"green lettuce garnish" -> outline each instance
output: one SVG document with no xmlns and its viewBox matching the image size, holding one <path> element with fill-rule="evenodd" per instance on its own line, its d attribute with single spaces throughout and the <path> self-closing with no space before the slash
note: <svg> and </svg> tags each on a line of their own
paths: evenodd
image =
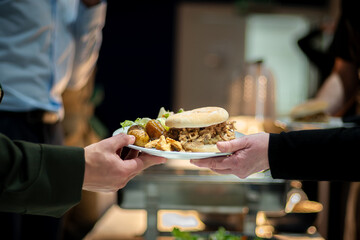
<svg viewBox="0 0 360 240">
<path fill-rule="evenodd" d="M 239 236 L 235 236 L 228 233 L 225 229 L 226 228 L 220 227 L 217 232 L 214 233 L 209 236 L 209 240 L 240 240 L 240 238 Z"/>
<path fill-rule="evenodd" d="M 149 120 L 152 120 L 149 118 L 137 118 L 135 121 L 127 120 L 124 121 L 120 123 L 120 124 L 122 128 L 134 126 L 132 125 L 139 125 L 143 127 L 145 127 L 145 126 Z"/>
<path fill-rule="evenodd" d="M 179 229 L 175 227 L 171 232 L 173 237 L 175 237 L 176 240 L 207 240 L 205 239 L 212 240 L 238 240 L 242 239 L 241 236 L 237 236 L 233 235 L 227 231 L 226 231 L 224 227 L 220 227 L 215 233 L 209 235 L 208 238 L 201 237 L 190 232 L 182 231 Z M 262 238 L 256 237 L 255 236 L 254 240 L 262 240 Z"/>
<path fill-rule="evenodd" d="M 145 128 L 146 125 L 149 120 L 151 120 L 150 118 L 146 117 L 144 118 L 138 118 L 134 121 L 128 120 L 126 120 L 120 123 L 121 127 L 123 128 L 130 127 L 134 125 L 139 125 Z M 161 107 L 157 117 L 156 120 L 158 120 L 162 125 L 165 129 L 167 132 L 170 128 L 169 127 L 165 125 L 166 119 L 170 116 L 174 114 L 175 113 L 167 110 L 166 111 L 164 107 Z M 184 111 L 181 107 L 177 113 L 183 112 Z"/>
<path fill-rule="evenodd" d="M 159 111 L 157 119 L 158 118 L 165 118 L 165 119 L 174 114 L 174 112 L 166 110 L 164 107 L 161 107 Z M 180 113 L 185 111 L 181 108 L 180 108 L 177 113 Z"/>
<path fill-rule="evenodd" d="M 135 120 L 135 124 L 139 125 L 145 128 L 146 125 L 149 120 L 150 120 L 152 119 L 146 117 L 144 118 L 138 118 Z"/>
<path fill-rule="evenodd" d="M 120 123 L 120 125 L 123 127 L 121 128 L 129 127 L 135 124 L 135 122 L 130 120 L 125 120 L 125 121 Z"/>
<path fill-rule="evenodd" d="M 204 239 L 199 237 L 199 236 L 192 234 L 189 232 L 181 231 L 181 230 L 177 228 L 173 228 L 172 232 L 172 236 L 175 237 L 175 240 L 204 240 Z"/>
<path fill-rule="evenodd" d="M 166 119 L 167 118 L 162 117 L 160 118 L 155 119 L 158 121 L 159 121 L 166 131 L 168 131 L 170 128 L 169 127 L 165 125 Z"/>
</svg>

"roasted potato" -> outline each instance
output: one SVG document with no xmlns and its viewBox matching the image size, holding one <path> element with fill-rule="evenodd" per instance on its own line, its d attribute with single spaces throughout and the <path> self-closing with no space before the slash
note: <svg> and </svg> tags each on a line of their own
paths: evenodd
<svg viewBox="0 0 360 240">
<path fill-rule="evenodd" d="M 128 132 L 132 130 L 144 130 L 145 132 L 145 130 L 142 126 L 138 125 L 132 125 L 128 130 Z"/>
<path fill-rule="evenodd" d="M 149 120 L 145 127 L 145 130 L 149 136 L 151 140 L 157 139 L 161 137 L 160 136 L 165 134 L 166 131 L 159 121 L 155 120 Z"/>
<path fill-rule="evenodd" d="M 140 126 L 136 125 L 135 125 L 131 127 L 130 127 L 127 133 L 128 135 L 132 135 L 135 136 L 136 139 L 134 144 L 137 146 L 144 147 L 150 141 L 150 137 L 149 136 L 146 132 L 145 129 Z"/>
</svg>

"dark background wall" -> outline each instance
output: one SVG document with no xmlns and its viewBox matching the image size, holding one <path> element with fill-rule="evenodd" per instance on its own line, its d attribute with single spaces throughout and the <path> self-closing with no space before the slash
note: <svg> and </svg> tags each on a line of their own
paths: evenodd
<svg viewBox="0 0 360 240">
<path fill-rule="evenodd" d="M 173 73 L 173 51 L 174 39 L 175 1 L 130 1 L 108 0 L 108 5 L 106 22 L 103 32 L 103 42 L 100 53 L 96 78 L 96 84 L 104 90 L 104 98 L 101 104 L 96 108 L 96 115 L 111 132 L 120 127 L 119 123 L 127 119 L 132 120 L 138 117 L 155 117 L 162 106 L 171 109 L 171 97 Z"/>
</svg>

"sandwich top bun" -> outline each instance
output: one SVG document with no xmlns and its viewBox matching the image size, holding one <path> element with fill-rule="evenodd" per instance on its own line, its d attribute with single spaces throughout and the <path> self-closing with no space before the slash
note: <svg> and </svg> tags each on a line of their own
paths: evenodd
<svg viewBox="0 0 360 240">
<path fill-rule="evenodd" d="M 309 118 L 308 120 L 313 120 L 315 119 L 311 119 L 311 116 L 326 116 L 326 110 L 328 106 L 327 102 L 318 100 L 311 100 L 309 101 L 304 103 L 296 106 L 292 109 L 290 113 L 290 117 L 294 120 L 305 119 Z"/>
<path fill-rule="evenodd" d="M 171 128 L 195 128 L 206 127 L 224 122 L 229 118 L 229 114 L 225 109 L 218 107 L 201 107 L 203 108 L 198 108 L 188 111 L 186 111 L 169 116 L 166 121 L 165 125 Z"/>
</svg>

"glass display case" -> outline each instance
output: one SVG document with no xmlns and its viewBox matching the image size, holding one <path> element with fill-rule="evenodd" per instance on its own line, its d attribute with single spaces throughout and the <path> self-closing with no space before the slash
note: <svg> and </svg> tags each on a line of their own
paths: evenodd
<svg viewBox="0 0 360 240">
<path fill-rule="evenodd" d="M 188 160 L 168 160 L 167 164 L 152 167 L 148 169 L 128 183 L 123 192 L 123 199 L 120 207 L 127 209 L 145 209 L 147 212 L 147 230 L 145 233 L 145 239 L 155 239 L 160 234 L 158 217 L 159 218 L 159 210 L 192 210 L 196 211 L 200 221 L 206 225 L 201 229 L 212 230 L 211 227 L 226 226 L 238 231 L 254 233 L 255 227 L 255 219 L 257 211 L 277 211 L 284 208 L 286 200 L 286 193 L 288 190 L 288 185 L 286 181 L 272 179 L 269 172 L 264 172 L 255 174 L 245 179 L 241 179 L 233 175 L 219 175 L 207 170 L 201 169 L 191 165 Z M 185 218 L 177 218 L 180 220 Z"/>
</svg>

